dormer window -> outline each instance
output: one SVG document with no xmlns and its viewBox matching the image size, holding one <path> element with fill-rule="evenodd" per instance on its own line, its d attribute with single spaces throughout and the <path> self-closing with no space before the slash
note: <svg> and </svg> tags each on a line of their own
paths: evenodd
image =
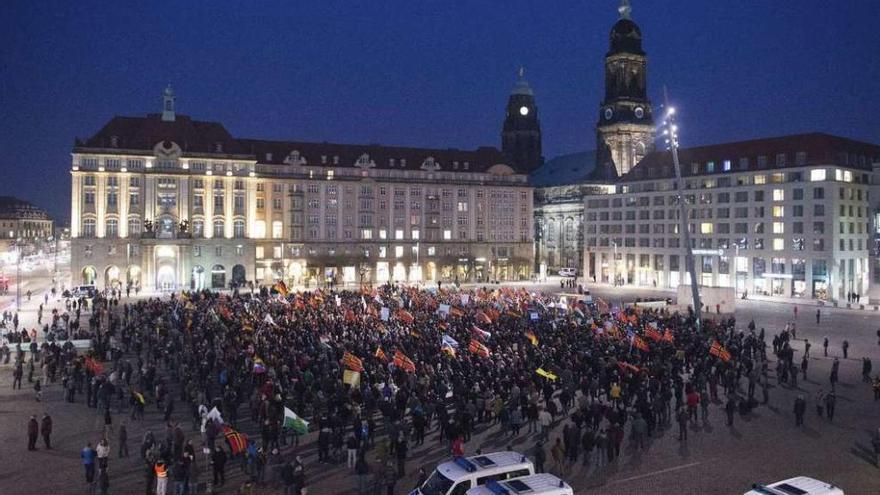
<svg viewBox="0 0 880 495">
<path fill-rule="evenodd" d="M 270 162 L 273 160 L 273 154 L 271 153 L 266 153 L 265 157 L 265 161 Z"/>
<path fill-rule="evenodd" d="M 322 155 L 321 158 L 321 162 L 322 164 L 326 164 L 327 162 L 327 157 L 326 155 Z"/>
<path fill-rule="evenodd" d="M 333 163 L 334 165 L 338 165 L 339 161 L 339 156 L 337 155 L 333 157 Z"/>
<path fill-rule="evenodd" d="M 459 164 L 459 162 L 457 161 L 453 161 L 453 168 L 454 170 L 458 170 Z"/>
<path fill-rule="evenodd" d="M 389 161 L 389 167 L 394 167 L 395 165 L 395 160 L 394 158 L 390 158 Z"/>
<path fill-rule="evenodd" d="M 469 162 L 467 161 L 465 161 L 463 165 L 464 170 L 469 170 Z"/>
<path fill-rule="evenodd" d="M 216 142 L 214 146 L 214 151 L 218 153 L 222 153 L 223 151 L 223 144 L 220 142 Z"/>
<path fill-rule="evenodd" d="M 406 166 L 406 159 L 402 159 L 401 158 L 400 163 L 401 168 L 405 168 Z"/>
<path fill-rule="evenodd" d="M 111 147 L 118 147 L 118 140 L 119 140 L 118 136 L 114 135 L 110 137 L 110 143 Z"/>
</svg>

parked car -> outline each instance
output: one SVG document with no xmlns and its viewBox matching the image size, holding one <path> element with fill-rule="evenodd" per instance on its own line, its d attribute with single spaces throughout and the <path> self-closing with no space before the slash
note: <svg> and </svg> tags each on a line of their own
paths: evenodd
<svg viewBox="0 0 880 495">
<path fill-rule="evenodd" d="M 558 272 L 560 276 L 572 278 L 577 276 L 577 269 L 575 268 L 568 267 L 566 268 L 561 268 Z"/>
<path fill-rule="evenodd" d="M 800 476 L 765 485 L 755 484 L 750 491 L 747 492 L 743 495 L 845 495 L 843 490 L 831 484 L 805 476 Z"/>
</svg>

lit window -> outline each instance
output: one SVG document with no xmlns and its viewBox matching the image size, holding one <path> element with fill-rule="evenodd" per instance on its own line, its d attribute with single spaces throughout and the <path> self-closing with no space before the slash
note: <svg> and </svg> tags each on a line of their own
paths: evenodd
<svg viewBox="0 0 880 495">
<path fill-rule="evenodd" d="M 277 239 L 282 238 L 283 226 L 282 221 L 272 221 L 272 238 Z"/>
<path fill-rule="evenodd" d="M 782 222 L 773 222 L 773 233 L 776 234 L 783 234 L 784 232 L 784 223 Z"/>
<path fill-rule="evenodd" d="M 443 233 L 443 239 L 446 240 L 451 240 L 452 237 L 451 230 L 444 230 Z"/>
<path fill-rule="evenodd" d="M 427 248 L 427 255 L 430 256 L 434 256 L 436 253 L 436 248 L 433 246 L 431 246 Z"/>
<path fill-rule="evenodd" d="M 704 234 L 712 234 L 714 230 L 714 226 L 713 223 L 702 223 L 700 227 L 701 233 Z"/>
<path fill-rule="evenodd" d="M 402 246 L 395 246 L 395 257 L 398 258 L 402 258 L 404 253 L 404 247 Z"/>
<path fill-rule="evenodd" d="M 773 217 L 783 217 L 784 215 L 784 207 L 782 206 L 773 206 L 772 209 L 772 213 Z"/>
<path fill-rule="evenodd" d="M 459 201 L 457 204 L 457 210 L 460 212 L 467 212 L 468 210 L 468 203 L 466 202 Z"/>
<path fill-rule="evenodd" d="M 255 252 L 257 260 L 258 259 L 263 259 L 264 257 L 264 247 L 262 246 L 256 246 Z"/>
<path fill-rule="evenodd" d="M 379 249 L 379 258 L 386 258 L 387 256 L 387 247 L 383 246 L 380 246 Z"/>
<path fill-rule="evenodd" d="M 723 163 L 723 171 L 726 172 L 730 171 L 731 169 L 732 163 L 731 165 L 731 160 L 724 160 Z"/>
<path fill-rule="evenodd" d="M 846 182 L 852 182 L 852 172 L 850 171 L 844 171 L 843 176 L 843 181 Z"/>
<path fill-rule="evenodd" d="M 826 169 L 816 169 L 810 171 L 810 181 L 826 181 Z"/>
<path fill-rule="evenodd" d="M 784 190 L 782 189 L 774 189 L 773 192 L 773 201 L 784 201 Z"/>
<path fill-rule="evenodd" d="M 266 234 L 266 222 L 262 220 L 258 220 L 254 222 L 253 231 L 253 238 L 265 238 Z"/>
<path fill-rule="evenodd" d="M 754 184 L 760 185 L 761 184 L 766 184 L 766 176 L 764 175 L 755 175 L 754 178 Z"/>
<path fill-rule="evenodd" d="M 420 231 L 417 229 L 413 229 L 411 233 L 412 239 L 415 240 L 419 240 L 420 236 Z"/>
<path fill-rule="evenodd" d="M 399 229 L 395 230 L 395 239 L 398 240 L 402 240 L 404 237 L 404 232 L 402 229 Z"/>
<path fill-rule="evenodd" d="M 334 171 L 332 170 L 328 170 L 327 173 L 327 180 L 333 180 L 334 176 Z"/>
<path fill-rule="evenodd" d="M 784 239 L 780 238 L 774 238 L 773 240 L 772 247 L 774 251 L 780 251 L 784 250 Z"/>
<path fill-rule="evenodd" d="M 273 246 L 273 258 L 278 259 L 282 257 L 282 250 L 281 246 Z"/>
<path fill-rule="evenodd" d="M 386 239 L 387 237 L 387 233 L 386 229 L 380 229 L 379 232 L 379 238 L 382 239 Z"/>
<path fill-rule="evenodd" d="M 366 239 L 367 240 L 372 239 L 372 229 L 363 229 L 362 232 L 362 239 Z"/>
</svg>

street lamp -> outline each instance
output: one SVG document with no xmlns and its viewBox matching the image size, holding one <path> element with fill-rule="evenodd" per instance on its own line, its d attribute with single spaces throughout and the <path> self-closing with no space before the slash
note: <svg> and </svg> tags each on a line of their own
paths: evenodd
<svg viewBox="0 0 880 495">
<path fill-rule="evenodd" d="M 21 312 L 21 268 L 22 248 L 21 244 L 22 240 L 21 238 L 16 238 L 16 243 L 18 254 L 16 264 L 16 312 Z"/>
<path fill-rule="evenodd" d="M 666 111 L 662 126 L 664 139 L 667 149 L 672 152 L 676 181 L 676 188 L 679 196 L 680 224 L 683 231 L 685 248 L 685 265 L 690 274 L 691 289 L 696 322 L 697 331 L 701 330 L 701 304 L 695 268 L 694 257 L 692 249 L 688 223 L 687 208 L 682 181 L 681 170 L 678 154 L 679 143 L 678 138 L 678 127 L 676 123 L 676 111 L 674 107 L 669 106 L 668 97 L 664 86 L 664 96 Z"/>
</svg>

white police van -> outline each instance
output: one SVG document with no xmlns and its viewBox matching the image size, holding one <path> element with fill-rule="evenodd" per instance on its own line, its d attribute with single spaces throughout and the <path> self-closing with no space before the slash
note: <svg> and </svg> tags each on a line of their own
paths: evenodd
<svg viewBox="0 0 880 495">
<path fill-rule="evenodd" d="M 420 487 L 413 491 L 408 495 L 465 495 L 470 489 L 487 483 L 491 481 L 498 481 L 527 476 L 535 474 L 533 463 L 522 454 L 511 451 L 504 451 L 468 457 L 461 457 L 439 464 L 431 475 Z"/>
<path fill-rule="evenodd" d="M 843 490 L 831 484 L 811 478 L 803 476 L 799 476 L 767 485 L 762 485 L 756 484 L 744 495 L 845 495 Z"/>
<path fill-rule="evenodd" d="M 561 479 L 549 473 L 542 473 L 533 475 L 510 479 L 503 481 L 490 481 L 483 485 L 472 488 L 466 492 L 466 495 L 517 495 L 521 494 L 538 495 L 574 495 L 574 491 L 571 486 Z"/>
</svg>

